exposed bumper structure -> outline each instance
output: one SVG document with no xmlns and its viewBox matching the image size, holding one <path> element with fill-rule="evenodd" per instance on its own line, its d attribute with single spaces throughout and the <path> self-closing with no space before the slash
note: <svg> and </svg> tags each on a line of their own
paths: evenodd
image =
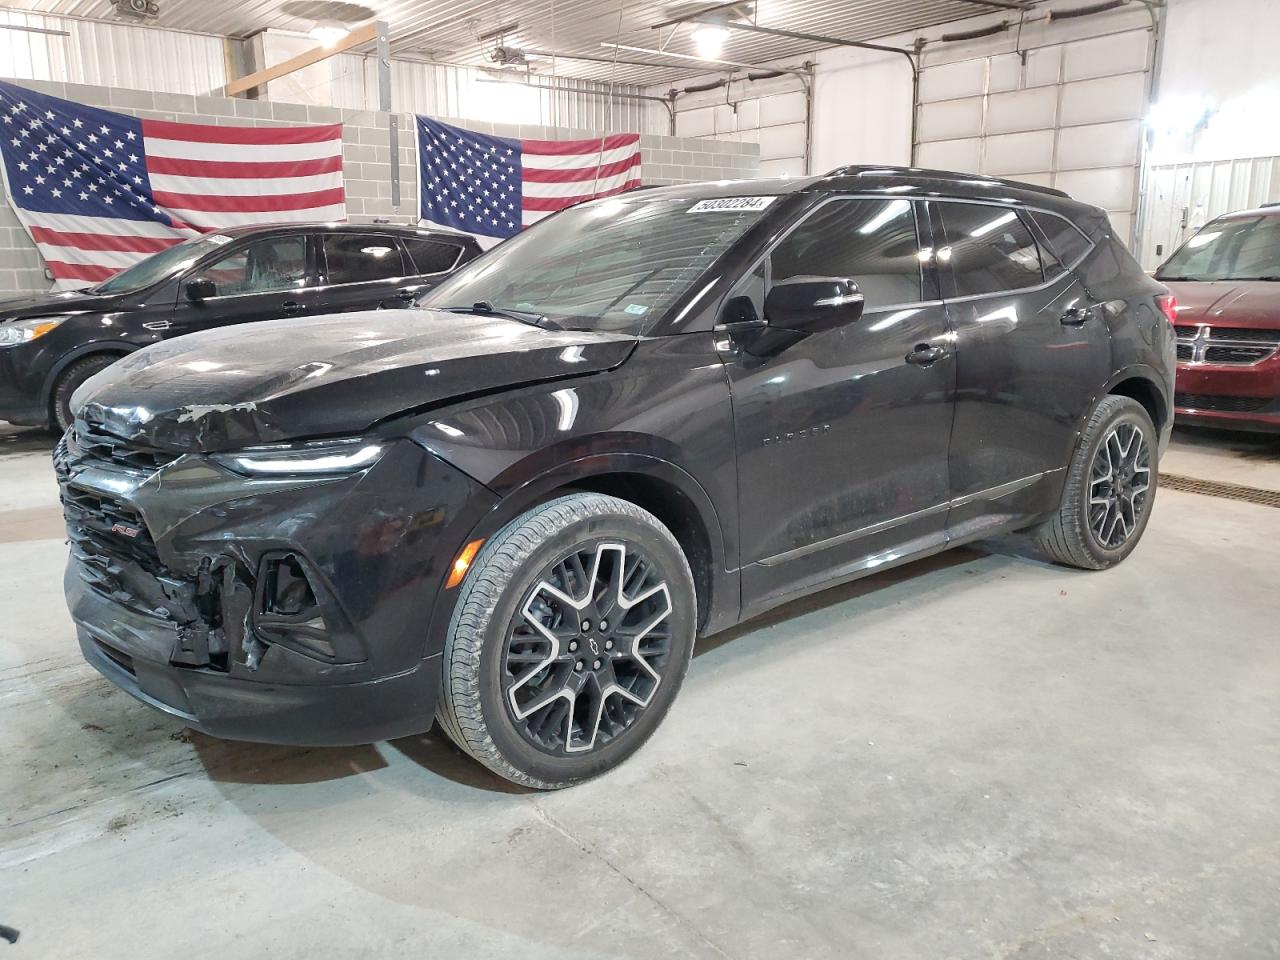
<svg viewBox="0 0 1280 960">
<path fill-rule="evenodd" d="M 487 490 L 408 440 L 391 441 L 381 459 L 366 469 L 344 476 L 246 478 L 199 454 L 178 456 L 89 431 L 81 421 L 54 454 L 72 549 L 64 584 L 85 659 L 128 693 L 198 729 L 223 738 L 316 745 L 362 743 L 424 731 L 432 722 L 440 679 L 438 651 L 428 650 L 427 625 L 449 563 L 475 520 L 477 505 L 491 502 Z"/>
</svg>

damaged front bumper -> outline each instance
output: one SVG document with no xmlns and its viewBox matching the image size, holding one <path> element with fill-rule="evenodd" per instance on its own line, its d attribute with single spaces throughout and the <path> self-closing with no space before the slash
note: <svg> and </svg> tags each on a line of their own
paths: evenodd
<svg viewBox="0 0 1280 960">
<path fill-rule="evenodd" d="M 71 550 L 64 586 L 85 659 L 124 690 L 194 727 L 219 737 L 281 743 L 350 745 L 420 732 L 431 725 L 440 683 L 439 654 L 427 649 L 427 625 L 449 564 L 477 517 L 494 499 L 486 489 L 407 439 L 386 440 L 382 457 L 364 469 L 338 476 L 245 477 L 204 454 L 177 455 L 132 444 L 78 422 L 54 453 Z"/>
</svg>

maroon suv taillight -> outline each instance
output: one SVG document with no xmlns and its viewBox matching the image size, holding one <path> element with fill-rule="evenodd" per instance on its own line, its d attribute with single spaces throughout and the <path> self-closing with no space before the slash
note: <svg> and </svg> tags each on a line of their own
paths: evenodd
<svg viewBox="0 0 1280 960">
<path fill-rule="evenodd" d="M 1156 301 L 1159 308 L 1171 324 L 1176 323 L 1178 305 L 1176 297 L 1172 295 L 1162 295 L 1156 297 Z"/>
</svg>

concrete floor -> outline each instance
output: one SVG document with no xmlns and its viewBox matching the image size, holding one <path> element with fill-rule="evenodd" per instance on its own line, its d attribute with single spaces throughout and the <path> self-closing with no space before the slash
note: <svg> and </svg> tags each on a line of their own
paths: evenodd
<svg viewBox="0 0 1280 960">
<path fill-rule="evenodd" d="M 956 552 L 813 597 L 702 646 L 670 717 L 648 747 L 615 774 L 558 795 L 524 793 L 495 780 L 435 735 L 355 749 L 302 750 L 224 743 L 190 733 L 119 692 L 80 661 L 60 592 L 63 547 L 45 437 L 0 431 L 0 921 L 23 934 L 1 957 L 367 957 L 680 958 L 1277 957 L 1280 946 L 1280 510 L 1164 490 L 1144 543 L 1125 565 L 1100 575 L 1066 571 L 1030 559 L 1015 540 Z M 1280 489 L 1280 439 L 1181 435 L 1165 470 Z"/>
</svg>

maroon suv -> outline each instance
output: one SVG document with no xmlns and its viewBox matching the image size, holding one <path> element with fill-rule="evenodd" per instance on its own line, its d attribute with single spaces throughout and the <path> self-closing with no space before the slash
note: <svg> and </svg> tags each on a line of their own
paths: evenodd
<svg viewBox="0 0 1280 960">
<path fill-rule="evenodd" d="M 1168 285 L 1176 296 L 1177 368 L 1175 407 L 1177 422 L 1255 430 L 1280 431 L 1280 204 L 1221 216 L 1206 225 L 1177 251 L 1157 272 L 1155 277 Z"/>
</svg>

